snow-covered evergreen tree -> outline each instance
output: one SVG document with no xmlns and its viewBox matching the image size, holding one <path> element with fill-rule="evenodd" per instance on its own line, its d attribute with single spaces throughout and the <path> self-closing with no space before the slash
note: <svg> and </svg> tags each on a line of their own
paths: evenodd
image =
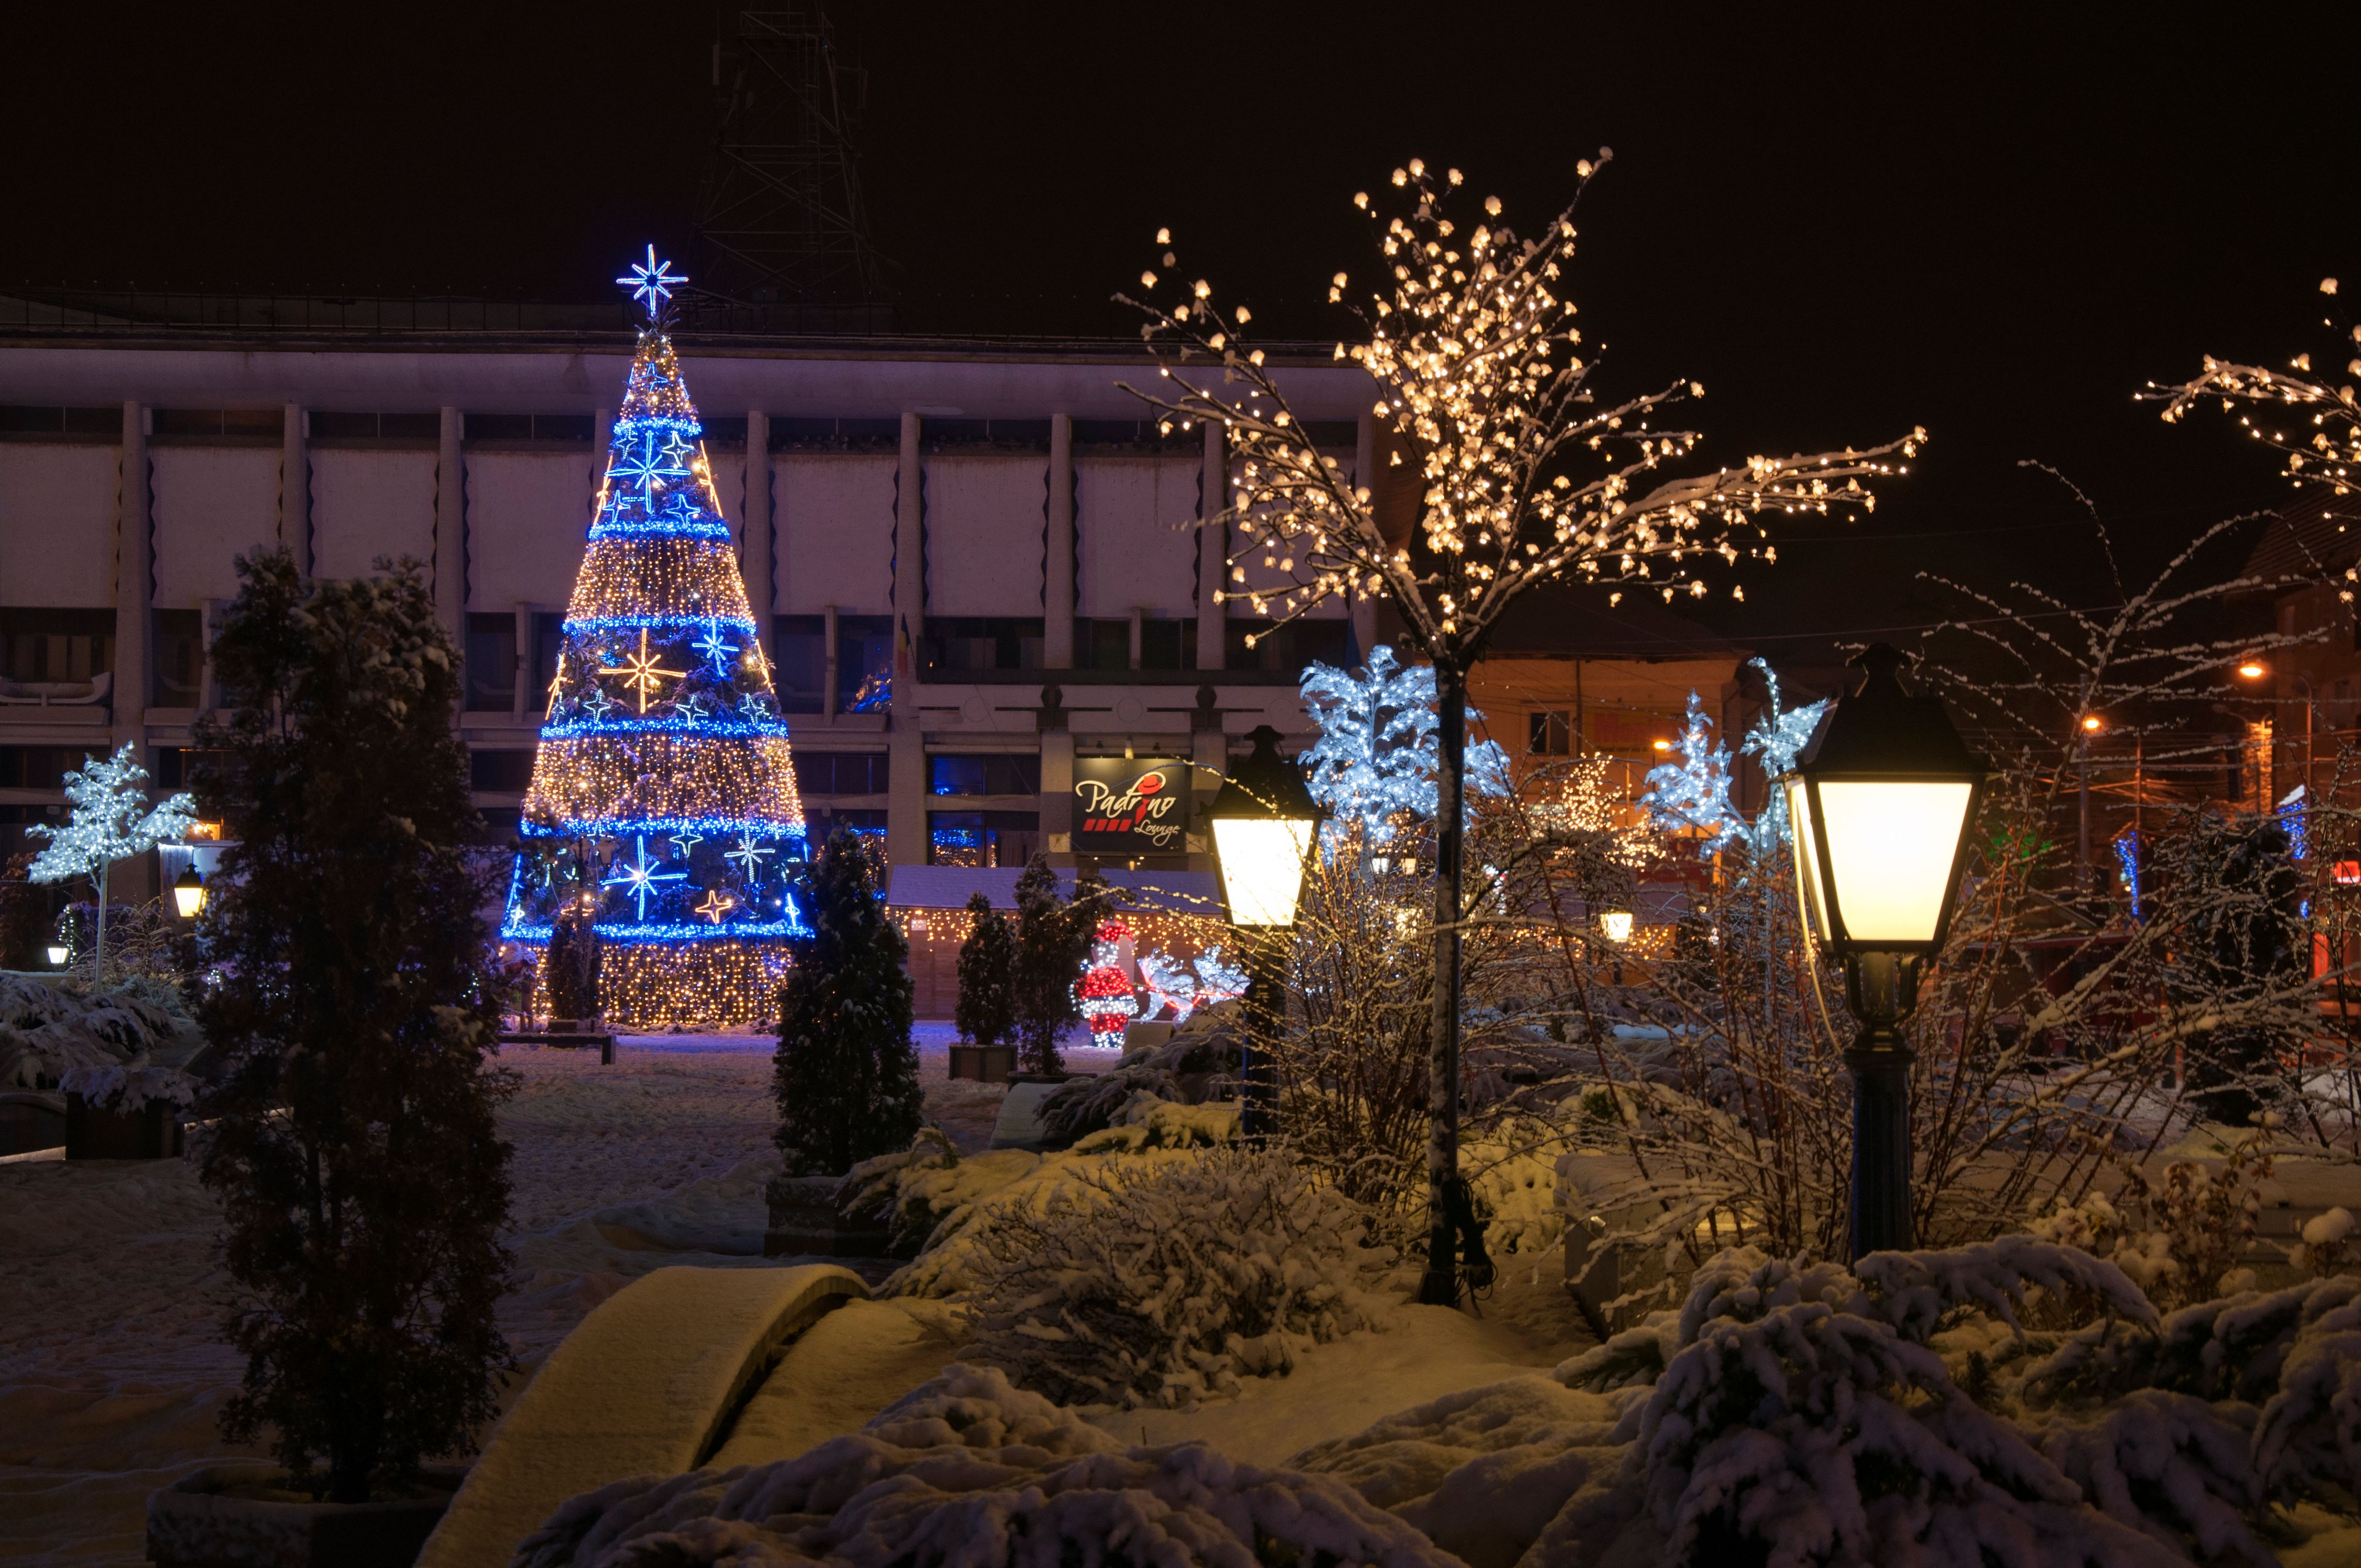
<svg viewBox="0 0 2361 1568">
<path fill-rule="evenodd" d="M 1440 725 L 1434 669 L 1428 663 L 1403 665 L 1391 647 L 1381 643 L 1372 649 L 1366 667 L 1357 674 L 1313 662 L 1301 676 L 1301 696 L 1321 730 L 1321 739 L 1300 759 L 1311 769 L 1308 784 L 1314 799 L 1334 815 L 1324 835 L 1331 844 L 1357 824 L 1370 847 L 1383 846 L 1411 821 L 1431 820 L 1436 809 Z M 1496 742 L 1469 742 L 1466 756 L 1467 789 L 1498 798 L 1510 793 L 1508 756 Z M 1471 729 L 1484 716 L 1472 707 L 1466 715 Z"/>
<path fill-rule="evenodd" d="M 973 922 L 957 957 L 958 992 L 954 1020 L 962 1038 L 983 1046 L 1005 1042 L 1015 1027 L 1014 999 L 1015 938 L 1008 923 L 994 909 L 988 896 L 980 890 L 972 894 L 966 906 Z"/>
</svg>

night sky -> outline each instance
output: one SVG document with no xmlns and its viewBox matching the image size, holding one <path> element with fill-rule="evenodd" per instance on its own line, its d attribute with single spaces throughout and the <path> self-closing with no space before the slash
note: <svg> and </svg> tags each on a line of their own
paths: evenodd
<svg viewBox="0 0 2361 1568">
<path fill-rule="evenodd" d="M 2074 498 L 2022 459 L 2055 465 L 2097 500 L 2136 582 L 2211 520 L 2282 499 L 2275 465 L 2219 417 L 2169 429 L 2130 398 L 2145 381 L 2193 375 L 2203 353 L 2279 365 L 2299 350 L 2344 356 L 2322 323 L 2321 277 L 2361 270 L 2350 74 L 2361 27 L 2354 7 L 1985 7 L 1931 21 L 1883 7 L 865 5 L 837 0 L 831 17 L 872 81 L 862 163 L 877 244 L 896 266 L 898 319 L 918 332 L 1126 334 L 1134 324 L 1105 297 L 1137 274 L 1159 224 L 1175 228 L 1185 271 L 1211 275 L 1276 335 L 1345 331 L 1323 300 L 1331 271 L 1367 272 L 1365 224 L 1348 200 L 1411 154 L 1459 168 L 1532 225 L 1571 192 L 1575 160 L 1611 145 L 1615 163 L 1584 200 L 1576 286 L 1612 393 L 1696 377 L 1709 459 L 1881 440 L 1924 423 L 1935 442 L 1868 524 L 1801 523 L 1739 608 L 1718 596 L 1713 622 L 1773 651 L 1802 652 L 1828 631 L 1915 625 L 1935 613 L 1912 573 L 1931 567 L 1993 584 L 2022 576 L 2080 605 L 2114 598 L 2103 556 Z M 4 280 L 333 291 L 412 291 L 591 298 L 647 238 L 682 254 L 711 141 L 713 9 L 698 5 L 523 7 L 55 7 L 11 15 Z"/>
</svg>

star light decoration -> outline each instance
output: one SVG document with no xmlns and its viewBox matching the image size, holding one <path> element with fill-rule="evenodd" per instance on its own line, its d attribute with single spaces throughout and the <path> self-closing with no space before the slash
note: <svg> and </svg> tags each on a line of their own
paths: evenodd
<svg viewBox="0 0 2361 1568">
<path fill-rule="evenodd" d="M 757 880 L 763 861 L 774 856 L 776 852 L 774 849 L 761 844 L 751 835 L 741 835 L 736 845 L 724 852 L 724 858 L 739 863 L 742 877 L 751 885 Z"/>
<path fill-rule="evenodd" d="M 729 678 L 729 664 L 736 652 L 736 645 L 724 635 L 719 618 L 708 617 L 706 622 L 704 635 L 691 645 L 697 652 L 712 664 L 714 676 L 717 680 Z"/>
<path fill-rule="evenodd" d="M 1281 625 L 1331 600 L 1381 598 L 1397 607 L 1413 641 L 1430 656 L 1463 670 L 1510 603 L 1536 584 L 1565 577 L 1627 587 L 1704 596 L 1703 565 L 1776 558 L 1762 516 L 1873 508 L 1871 482 L 1901 472 L 1927 437 L 1923 429 L 1872 447 L 1769 458 L 1675 478 L 1665 470 L 1695 449 L 1697 432 L 1658 426 L 1664 412 L 1705 390 L 1688 380 L 1615 401 L 1598 400 L 1589 354 L 1561 281 L 1576 237 L 1572 203 L 1530 239 L 1509 228 L 1497 196 L 1484 199 L 1480 217 L 1455 212 L 1463 176 L 1412 160 L 1391 174 L 1396 203 L 1353 199 L 1370 217 L 1384 282 L 1353 302 L 1367 341 L 1334 344 L 1333 359 L 1359 365 L 1376 383 L 1372 407 L 1393 466 L 1410 465 L 1421 488 L 1420 554 L 1388 539 L 1378 524 L 1370 476 L 1319 448 L 1281 389 L 1278 369 L 1241 339 L 1251 311 L 1217 306 L 1211 280 L 1181 281 L 1172 304 L 1126 299 L 1146 315 L 1141 333 L 1159 362 L 1159 383 L 1126 389 L 1158 411 L 1162 433 L 1209 423 L 1224 430 L 1233 480 L 1227 506 L 1204 521 L 1238 540 L 1219 599 L 1245 601 Z M 1577 197 L 1611 155 L 1577 164 Z M 1346 302 L 1349 277 L 1336 273 L 1329 301 Z M 1140 275 L 1144 291 L 1166 286 L 1153 267 Z M 1178 254 L 1163 248 L 1161 268 L 1175 272 Z"/>
<path fill-rule="evenodd" d="M 635 691 L 638 696 L 638 713 L 646 714 L 648 702 L 664 678 L 686 678 L 688 672 L 662 667 L 649 649 L 649 630 L 642 626 L 639 631 L 638 652 L 625 654 L 613 665 L 598 669 L 599 674 L 620 674 L 625 677 L 622 683 L 626 689 Z"/>
<path fill-rule="evenodd" d="M 664 861 L 648 862 L 644 835 L 636 838 L 634 861 L 627 865 L 619 860 L 613 869 L 617 874 L 603 880 L 602 886 L 622 887 L 625 896 L 634 900 L 638 920 L 646 921 L 646 902 L 652 896 L 661 896 L 663 883 L 686 881 L 686 872 L 665 872 L 661 870 Z"/>
<path fill-rule="evenodd" d="M 655 316 L 675 288 L 690 280 L 686 275 L 672 273 L 670 262 L 658 259 L 651 243 L 647 247 L 646 264 L 631 263 L 628 273 L 618 277 L 615 282 L 630 289 L 631 297 L 644 302 L 651 317 Z"/>
</svg>

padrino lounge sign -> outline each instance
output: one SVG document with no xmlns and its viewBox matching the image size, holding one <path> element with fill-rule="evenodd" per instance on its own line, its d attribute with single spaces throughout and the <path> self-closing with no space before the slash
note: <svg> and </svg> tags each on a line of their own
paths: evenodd
<svg viewBox="0 0 2361 1568">
<path fill-rule="evenodd" d="M 1078 851 L 1118 855 L 1182 850 L 1190 812 L 1187 762 L 1166 759 L 1093 758 L 1075 761 L 1077 809 L 1074 845 Z"/>
</svg>

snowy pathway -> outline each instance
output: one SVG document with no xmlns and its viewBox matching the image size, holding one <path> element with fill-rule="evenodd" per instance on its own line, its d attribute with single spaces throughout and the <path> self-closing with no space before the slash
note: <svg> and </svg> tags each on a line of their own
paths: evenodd
<svg viewBox="0 0 2361 1568">
<path fill-rule="evenodd" d="M 213 1259 L 216 1208 L 183 1162 L 31 1162 L 0 1166 L 0 1559 L 47 1563 L 140 1564 L 146 1493 L 203 1463 L 230 1454 L 214 1430 L 219 1403 L 236 1387 L 242 1365 L 217 1336 L 228 1285 Z M 590 1053 L 511 1047 L 502 1058 L 523 1080 L 500 1124 L 516 1147 L 512 1240 L 519 1277 L 499 1315 L 527 1372 L 595 1305 L 635 1277 L 668 1264 L 761 1266 L 762 1184 L 775 1167 L 769 1037 L 627 1036 L 611 1069 Z M 919 1044 L 928 1109 L 965 1146 L 982 1146 L 1002 1091 L 946 1080 L 948 1025 L 921 1025 Z"/>
</svg>

